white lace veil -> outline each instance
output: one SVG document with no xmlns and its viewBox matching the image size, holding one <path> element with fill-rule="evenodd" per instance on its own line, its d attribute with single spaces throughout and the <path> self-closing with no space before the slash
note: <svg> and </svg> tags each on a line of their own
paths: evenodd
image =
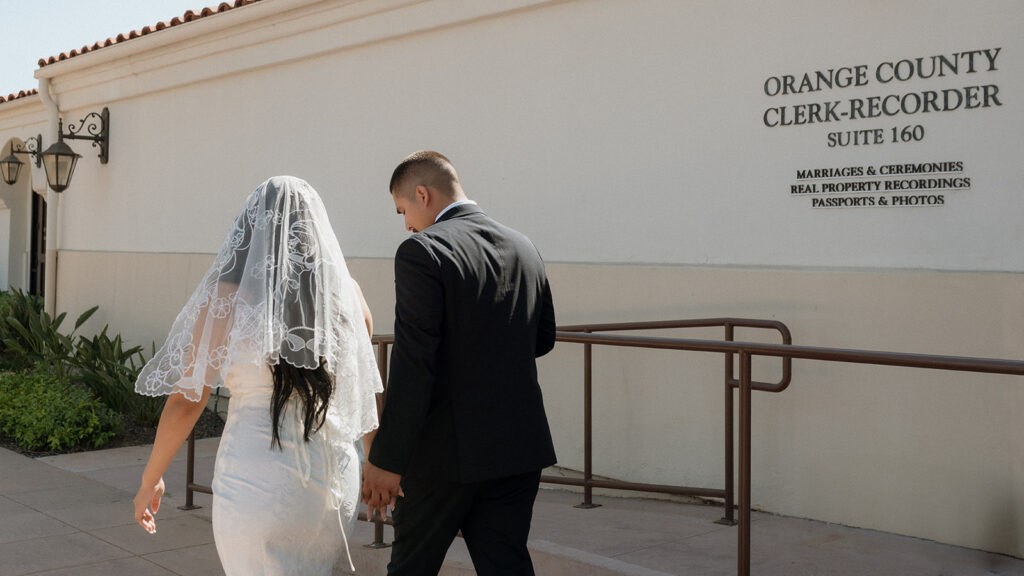
<svg viewBox="0 0 1024 576">
<path fill-rule="evenodd" d="M 142 370 L 136 383 L 136 392 L 151 396 L 179 393 L 194 401 L 200 400 L 204 387 L 218 387 L 231 367 L 246 363 L 275 365 L 282 360 L 296 367 L 316 369 L 322 359 L 336 382 L 326 417 L 340 424 L 340 435 L 334 441 L 353 442 L 378 424 L 374 394 L 383 390 L 356 290 L 320 197 L 308 183 L 295 177 L 281 176 L 269 179 L 253 191 L 231 229 L 214 262 L 175 321 L 166 342 Z"/>
</svg>

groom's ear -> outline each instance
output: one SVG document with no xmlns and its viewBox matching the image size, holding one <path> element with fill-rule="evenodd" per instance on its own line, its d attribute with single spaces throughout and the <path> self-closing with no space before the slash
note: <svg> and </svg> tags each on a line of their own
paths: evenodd
<svg viewBox="0 0 1024 576">
<path fill-rule="evenodd" d="M 430 202 L 431 198 L 431 191 L 425 186 L 421 185 L 417 185 L 415 189 L 415 198 L 420 205 L 426 208 Z"/>
</svg>

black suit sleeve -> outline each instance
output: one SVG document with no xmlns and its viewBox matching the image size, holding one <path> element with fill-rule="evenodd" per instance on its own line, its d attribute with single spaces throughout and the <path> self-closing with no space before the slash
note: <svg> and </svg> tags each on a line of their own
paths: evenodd
<svg viewBox="0 0 1024 576">
<path fill-rule="evenodd" d="M 543 288 L 541 296 L 541 314 L 537 334 L 536 353 L 536 357 L 540 357 L 548 353 L 554 347 L 556 334 L 556 324 L 552 296 L 549 284 L 545 277 L 543 284 Z"/>
<path fill-rule="evenodd" d="M 404 474 L 425 422 L 436 382 L 438 353 L 444 314 L 444 296 L 439 264 L 415 235 L 403 242 L 396 253 L 395 262 L 396 309 L 395 314 L 395 343 L 392 353 L 385 408 L 379 428 L 368 459 L 376 466 L 395 473 Z"/>
</svg>

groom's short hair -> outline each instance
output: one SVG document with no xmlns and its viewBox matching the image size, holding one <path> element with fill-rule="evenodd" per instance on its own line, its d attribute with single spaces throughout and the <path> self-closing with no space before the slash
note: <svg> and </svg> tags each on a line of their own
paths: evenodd
<svg viewBox="0 0 1024 576">
<path fill-rule="evenodd" d="M 432 187 L 445 193 L 451 195 L 461 186 L 456 170 L 449 159 L 442 154 L 434 151 L 425 150 L 416 152 L 406 157 L 393 171 L 389 187 L 390 192 L 394 193 L 401 186 L 410 181 L 417 185 Z"/>
</svg>

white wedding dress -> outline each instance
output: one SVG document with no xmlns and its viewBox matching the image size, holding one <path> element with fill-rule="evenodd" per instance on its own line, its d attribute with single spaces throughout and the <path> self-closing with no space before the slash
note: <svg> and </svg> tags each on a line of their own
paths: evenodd
<svg viewBox="0 0 1024 576">
<path fill-rule="evenodd" d="M 313 575 L 331 574 L 335 563 L 341 560 L 339 567 L 349 567 L 347 537 L 341 527 L 351 530 L 360 487 L 358 454 L 354 444 L 331 449 L 330 434 L 337 430 L 331 419 L 306 442 L 302 437 L 303 426 L 298 408 L 302 405 L 293 399 L 282 414 L 279 432 L 281 449 L 271 447 L 271 397 L 273 389 L 272 374 L 267 366 L 247 364 L 229 369 L 225 381 L 231 392 L 228 415 L 217 454 L 213 484 L 213 527 L 217 550 L 227 576 Z M 342 499 L 340 509 L 333 508 L 330 490 L 333 475 L 339 476 Z"/>
</svg>

